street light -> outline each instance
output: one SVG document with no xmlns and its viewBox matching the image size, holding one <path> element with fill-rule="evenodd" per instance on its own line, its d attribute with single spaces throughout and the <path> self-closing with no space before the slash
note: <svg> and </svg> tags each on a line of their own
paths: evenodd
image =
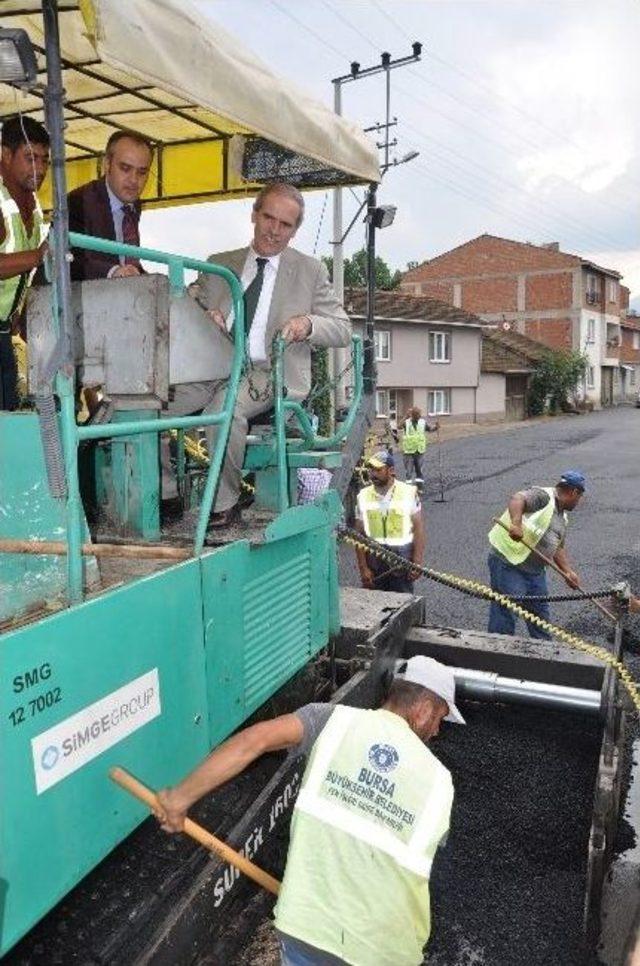
<svg viewBox="0 0 640 966">
<path fill-rule="evenodd" d="M 396 206 L 388 205 L 375 207 L 370 217 L 375 228 L 382 229 L 390 226 L 394 221 L 397 210 Z"/>
<path fill-rule="evenodd" d="M 383 177 L 390 168 L 412 161 L 419 156 L 420 152 L 416 150 L 411 150 L 401 158 L 395 158 L 381 167 L 381 177 Z"/>
<path fill-rule="evenodd" d="M 14 28 L 0 28 L 0 82 L 4 82 L 20 88 L 28 88 L 34 85 L 37 79 L 37 64 L 34 50 L 26 30 Z"/>
</svg>

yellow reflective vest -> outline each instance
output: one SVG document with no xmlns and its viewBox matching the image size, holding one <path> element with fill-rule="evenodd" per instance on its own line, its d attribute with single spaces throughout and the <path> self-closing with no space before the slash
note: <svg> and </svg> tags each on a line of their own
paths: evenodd
<svg viewBox="0 0 640 966">
<path fill-rule="evenodd" d="M 27 234 L 17 203 L 0 179 L 0 212 L 4 221 L 5 236 L 0 246 L 0 253 L 7 254 L 37 249 L 47 235 L 47 228 L 43 220 L 42 210 L 36 197 L 31 234 Z M 0 280 L 0 330 L 7 330 L 9 317 L 23 306 L 32 272 L 26 284 L 22 280 L 22 275 Z"/>
<path fill-rule="evenodd" d="M 402 447 L 403 453 L 410 455 L 416 453 L 422 454 L 426 451 L 427 439 L 426 422 L 424 418 L 420 418 L 415 425 L 411 419 L 406 420 L 404 426 L 404 432 L 402 442 Z"/>
<path fill-rule="evenodd" d="M 384 511 L 381 506 L 380 498 L 373 485 L 363 488 L 358 495 L 358 507 L 366 535 L 381 544 L 390 547 L 407 546 L 413 542 L 413 527 L 411 518 L 415 512 L 416 488 L 402 481 L 396 480 L 393 485 L 390 499 Z"/>
<path fill-rule="evenodd" d="M 422 949 L 430 934 L 429 874 L 438 845 L 448 829 L 453 796 L 452 776 L 410 728 L 404 719 L 389 711 L 350 708 L 338 705 L 314 745 L 293 814 L 287 865 L 275 913 L 276 929 L 357 966 L 418 966 L 422 961 Z"/>
<path fill-rule="evenodd" d="M 550 497 L 549 501 L 542 509 L 529 514 L 523 514 L 522 521 L 524 540 L 530 546 L 526 547 L 522 541 L 514 541 L 502 526 L 496 523 L 489 533 L 488 537 L 490 544 L 512 564 L 517 565 L 524 562 L 529 556 L 531 552 L 531 547 L 535 547 L 540 541 L 550 526 L 554 514 L 556 494 L 554 488 L 541 487 Z M 499 519 L 508 527 L 512 523 L 508 508 Z M 564 511 L 563 516 L 564 520 L 568 525 L 568 515 Z"/>
</svg>

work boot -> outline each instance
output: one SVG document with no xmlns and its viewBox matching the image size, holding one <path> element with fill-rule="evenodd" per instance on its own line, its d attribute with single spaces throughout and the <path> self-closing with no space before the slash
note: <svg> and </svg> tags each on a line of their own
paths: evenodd
<svg viewBox="0 0 640 966">
<path fill-rule="evenodd" d="M 208 531 L 221 529 L 242 521 L 239 504 L 235 504 L 234 506 L 225 511 L 215 512 L 211 514 L 207 529 Z"/>
</svg>

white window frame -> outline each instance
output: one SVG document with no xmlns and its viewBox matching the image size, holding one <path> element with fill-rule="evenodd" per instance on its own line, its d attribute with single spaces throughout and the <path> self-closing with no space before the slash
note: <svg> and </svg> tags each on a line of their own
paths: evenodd
<svg viewBox="0 0 640 966">
<path fill-rule="evenodd" d="M 397 419 L 398 409 L 398 393 L 397 389 L 376 389 L 375 414 L 377 418 L 382 418 Z"/>
<path fill-rule="evenodd" d="M 586 344 L 595 344 L 596 338 L 596 320 L 593 318 L 589 318 L 587 321 L 587 331 Z"/>
<path fill-rule="evenodd" d="M 636 350 L 640 349 L 640 332 L 636 331 L 632 331 L 632 349 Z"/>
<path fill-rule="evenodd" d="M 390 330 L 378 329 L 374 329 L 374 337 L 375 361 L 382 362 L 391 361 L 391 334 Z M 386 347 L 386 354 L 382 351 Z"/>
<path fill-rule="evenodd" d="M 451 333 L 446 331 L 437 330 L 428 332 L 428 352 L 429 362 L 436 364 L 449 364 L 451 361 Z"/>
<path fill-rule="evenodd" d="M 375 399 L 375 413 L 376 417 L 382 417 L 386 418 L 388 416 L 389 402 L 389 395 L 387 389 L 377 389 Z"/>
<path fill-rule="evenodd" d="M 590 273 L 587 276 L 587 280 L 586 289 L 588 293 L 592 293 L 600 295 L 602 290 L 602 280 L 600 276 L 596 274 Z"/>
<path fill-rule="evenodd" d="M 595 367 L 590 365 L 587 367 L 586 378 L 586 385 L 588 389 L 595 389 Z"/>
<path fill-rule="evenodd" d="M 618 296 L 618 282 L 614 279 L 607 279 L 607 297 L 609 302 L 617 302 Z"/>
<path fill-rule="evenodd" d="M 427 396 L 428 416 L 442 416 L 451 414 L 451 388 L 438 388 L 440 389 L 429 390 Z"/>
</svg>

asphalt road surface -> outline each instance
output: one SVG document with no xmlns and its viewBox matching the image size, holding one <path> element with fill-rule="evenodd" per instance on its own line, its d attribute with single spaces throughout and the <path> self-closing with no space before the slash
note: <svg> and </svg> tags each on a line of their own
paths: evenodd
<svg viewBox="0 0 640 966">
<path fill-rule="evenodd" d="M 424 501 L 427 529 L 426 565 L 440 571 L 462 575 L 488 582 L 487 535 L 493 516 L 501 514 L 511 493 L 531 485 L 552 486 L 564 470 L 578 468 L 587 476 L 587 490 L 577 510 L 571 516 L 567 549 L 585 589 L 601 589 L 621 580 L 628 580 L 640 595 L 640 410 L 626 407 L 580 416 L 568 416 L 490 434 L 442 443 L 444 502 L 436 502 L 440 495 L 438 443 L 431 443 L 426 453 L 426 489 Z M 422 578 L 414 590 L 425 597 L 428 623 L 467 628 L 487 628 L 488 605 Z M 552 619 L 570 629 L 598 638 L 606 633 L 606 622 L 590 603 L 552 604 Z M 341 583 L 348 585 L 360 583 L 352 549 L 341 548 Z M 550 593 L 570 592 L 563 580 L 552 574 L 549 580 Z M 402 477 L 401 458 L 397 474 Z M 516 632 L 525 632 L 522 624 Z"/>
<path fill-rule="evenodd" d="M 431 748 L 452 771 L 457 792 L 448 847 L 439 851 L 433 871 L 433 931 L 425 961 L 430 966 L 583 966 L 594 961 L 582 943 L 582 918 L 588 840 L 600 738 L 598 723 L 567 714 L 467 705 L 467 729 L 445 727 Z M 511 493 L 531 485 L 553 485 L 565 469 L 581 469 L 588 479 L 586 496 L 571 517 L 567 549 L 585 589 L 600 589 L 626 579 L 640 595 L 640 410 L 624 408 L 578 417 L 566 417 L 445 443 L 442 447 L 445 502 L 440 503 L 439 458 L 437 443 L 428 449 L 426 463 L 427 565 L 437 570 L 487 581 L 487 534 L 493 516 L 501 514 Z M 463 628 L 486 629 L 489 605 L 422 578 L 414 589 L 426 599 L 427 624 Z M 606 643 L 610 625 L 589 602 L 552 603 L 552 620 L 597 643 Z M 352 550 L 341 548 L 341 576 L 344 584 L 359 582 Z M 551 594 L 568 592 L 564 581 L 552 574 L 549 580 Z M 640 659 L 636 653 L 624 656 L 636 679 L 640 679 Z M 629 630 L 640 638 L 640 618 L 634 617 Z M 632 831 L 622 822 L 621 839 Z"/>
</svg>

